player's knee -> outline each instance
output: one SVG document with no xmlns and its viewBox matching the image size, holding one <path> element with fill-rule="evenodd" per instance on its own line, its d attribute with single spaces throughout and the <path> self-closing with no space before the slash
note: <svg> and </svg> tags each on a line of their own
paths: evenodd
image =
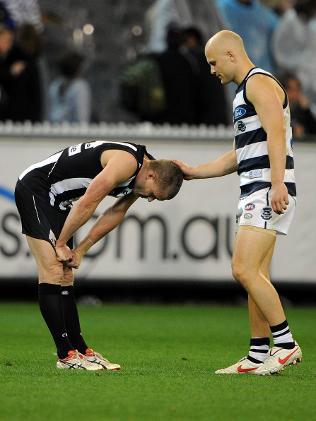
<svg viewBox="0 0 316 421">
<path fill-rule="evenodd" d="M 237 261 L 233 261 L 232 264 L 232 273 L 235 280 L 240 283 L 244 286 L 246 286 L 251 277 L 249 270 L 246 265 L 242 262 Z"/>
</svg>

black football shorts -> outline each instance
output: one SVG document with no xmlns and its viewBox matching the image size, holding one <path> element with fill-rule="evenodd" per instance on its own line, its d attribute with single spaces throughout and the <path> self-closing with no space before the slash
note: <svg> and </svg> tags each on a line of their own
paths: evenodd
<svg viewBox="0 0 316 421">
<path fill-rule="evenodd" d="M 49 204 L 48 192 L 46 197 L 35 193 L 24 183 L 18 180 L 15 190 L 15 199 L 17 208 L 20 216 L 22 228 L 22 233 L 31 237 L 48 241 L 54 247 L 59 236 L 66 219 L 69 212 L 58 211 Z M 70 248 L 73 248 L 73 242 L 71 238 L 67 243 Z"/>
</svg>

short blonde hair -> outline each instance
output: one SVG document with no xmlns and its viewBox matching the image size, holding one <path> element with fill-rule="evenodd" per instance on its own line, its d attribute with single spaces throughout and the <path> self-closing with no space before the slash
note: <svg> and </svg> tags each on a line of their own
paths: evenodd
<svg viewBox="0 0 316 421">
<path fill-rule="evenodd" d="M 176 196 L 180 189 L 183 181 L 183 174 L 179 167 L 170 160 L 154 160 L 150 162 L 150 168 L 156 173 L 157 177 L 157 183 L 159 187 L 160 192 L 163 193 L 166 200 L 169 200 Z"/>
</svg>

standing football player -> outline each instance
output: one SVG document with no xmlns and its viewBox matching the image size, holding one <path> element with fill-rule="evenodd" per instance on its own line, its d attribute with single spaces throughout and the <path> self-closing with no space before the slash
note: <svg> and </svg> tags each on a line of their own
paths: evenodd
<svg viewBox="0 0 316 421">
<path fill-rule="evenodd" d="M 251 332 L 250 347 L 248 355 L 229 367 L 217 370 L 216 374 L 237 374 L 246 373 L 264 375 L 281 371 L 284 367 L 302 360 L 302 353 L 298 344 L 294 340 L 283 310 L 278 294 L 270 281 L 269 270 L 277 234 L 287 234 L 294 215 L 296 203 L 296 192 L 292 143 L 292 131 L 290 125 L 290 112 L 286 92 L 274 76 L 266 71 L 255 66 L 249 58 L 239 35 L 231 31 L 223 30 L 214 35 L 206 44 L 205 53 L 212 74 L 218 77 L 223 85 L 233 81 L 237 85 L 236 94 L 233 104 L 235 140 L 234 149 L 215 160 L 192 168 L 181 161 L 175 161 L 188 179 L 220 177 L 237 171 L 240 177 L 241 194 L 237 214 L 239 226 L 236 236 L 232 261 L 233 276 L 247 290 Z M 274 344 L 269 350 L 271 331 Z"/>
</svg>

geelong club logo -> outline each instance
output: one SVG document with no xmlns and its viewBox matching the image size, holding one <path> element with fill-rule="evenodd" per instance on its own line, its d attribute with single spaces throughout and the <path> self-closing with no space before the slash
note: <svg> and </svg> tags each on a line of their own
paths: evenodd
<svg viewBox="0 0 316 421">
<path fill-rule="evenodd" d="M 261 214 L 261 218 L 265 220 L 270 220 L 272 217 L 272 208 L 270 207 L 264 207 L 262 210 Z"/>
<path fill-rule="evenodd" d="M 238 121 L 237 125 L 237 129 L 242 132 L 244 132 L 246 130 L 246 126 L 244 122 L 242 121 Z"/>
</svg>

